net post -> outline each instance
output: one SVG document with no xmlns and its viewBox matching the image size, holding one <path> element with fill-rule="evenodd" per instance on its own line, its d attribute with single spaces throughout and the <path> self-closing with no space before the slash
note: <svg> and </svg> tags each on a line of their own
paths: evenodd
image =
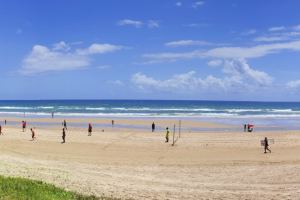
<svg viewBox="0 0 300 200">
<path fill-rule="evenodd" d="M 174 123 L 173 134 L 173 141 L 172 146 L 176 145 L 175 144 L 175 131 L 176 125 Z"/>
</svg>

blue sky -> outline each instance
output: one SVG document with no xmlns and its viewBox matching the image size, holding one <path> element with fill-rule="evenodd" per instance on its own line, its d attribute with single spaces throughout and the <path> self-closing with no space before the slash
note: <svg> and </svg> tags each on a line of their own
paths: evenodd
<svg viewBox="0 0 300 200">
<path fill-rule="evenodd" d="M 205 0 L 201 1 L 145 0 L 74 1 L 69 0 L 33 1 L 9 0 L 11 1 L 0 1 L 0 92 L 0 99 L 189 99 L 212 100 L 250 100 L 273 101 L 300 101 L 300 95 L 300 2 L 296 0 L 264 0 L 247 0 L 243 1 L 233 0 Z"/>
</svg>

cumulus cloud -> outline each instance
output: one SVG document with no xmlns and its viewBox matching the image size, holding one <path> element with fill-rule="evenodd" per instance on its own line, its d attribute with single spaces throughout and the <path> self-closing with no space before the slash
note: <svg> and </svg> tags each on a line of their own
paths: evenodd
<svg viewBox="0 0 300 200">
<path fill-rule="evenodd" d="M 246 82 L 251 82 L 251 84 L 256 84 L 260 86 L 267 86 L 271 84 L 273 79 L 266 73 L 261 71 L 255 70 L 249 66 L 249 64 L 243 59 L 239 59 L 235 60 L 229 60 L 225 61 L 224 68 L 223 70 L 225 74 L 228 74 L 232 76 L 230 77 L 235 77 L 236 79 L 240 79 Z"/>
<path fill-rule="evenodd" d="M 53 48 L 49 48 L 45 46 L 41 45 L 34 45 L 30 53 L 23 59 L 21 68 L 19 71 L 25 75 L 34 74 L 52 71 L 57 71 L 74 70 L 83 69 L 91 64 L 91 56 L 95 54 L 102 54 L 120 50 L 121 48 L 120 46 L 107 44 L 93 44 L 85 49 L 78 49 L 72 50 L 69 45 L 62 41 L 53 45 Z"/>
<path fill-rule="evenodd" d="M 55 43 L 53 46 L 53 50 L 57 51 L 61 50 L 65 51 L 69 51 L 71 49 L 70 44 L 69 46 L 66 42 L 62 41 L 58 42 L 60 43 Z"/>
<path fill-rule="evenodd" d="M 206 41 L 198 40 L 180 40 L 176 41 L 172 41 L 167 43 L 165 43 L 165 46 L 171 47 L 175 47 L 190 46 L 199 46 L 208 45 L 212 45 L 212 43 Z"/>
<path fill-rule="evenodd" d="M 120 20 L 118 23 L 119 26 L 134 26 L 135 28 L 139 28 L 143 26 L 143 22 L 142 21 L 127 19 L 122 19 L 124 20 Z"/>
<path fill-rule="evenodd" d="M 88 47 L 89 48 L 81 49 L 77 49 L 76 51 L 78 55 L 87 55 L 100 54 L 112 52 L 122 49 L 123 47 L 121 46 L 109 44 L 93 44 Z"/>
<path fill-rule="evenodd" d="M 24 59 L 22 63 L 22 67 L 20 72 L 23 74 L 32 74 L 44 72 L 49 71 L 55 71 L 72 70 L 81 69 L 89 65 L 89 61 L 90 62 L 88 58 L 83 56 L 79 56 L 69 53 L 65 53 L 52 50 L 44 46 L 40 45 L 35 45 L 29 55 Z"/>
<path fill-rule="evenodd" d="M 211 75 L 203 78 L 197 76 L 195 71 L 191 71 L 186 73 L 173 75 L 173 76 L 167 79 L 161 80 L 150 77 L 142 73 L 137 73 L 132 76 L 131 81 L 139 88 L 143 90 L 154 90 L 179 93 L 194 92 L 200 93 L 207 91 L 224 92 L 249 91 L 254 90 L 259 87 L 259 88 L 266 87 L 270 86 L 272 82 L 272 78 L 267 73 L 253 69 L 249 65 L 245 60 L 241 59 L 237 60 L 226 60 L 223 66 L 224 78 L 218 78 Z"/>
</svg>

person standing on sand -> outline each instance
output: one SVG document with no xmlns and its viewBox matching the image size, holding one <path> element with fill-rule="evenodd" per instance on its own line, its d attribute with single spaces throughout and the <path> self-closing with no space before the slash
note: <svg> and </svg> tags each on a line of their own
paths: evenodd
<svg viewBox="0 0 300 200">
<path fill-rule="evenodd" d="M 54 118 L 54 112 L 52 112 L 51 115 L 52 118 Z"/>
<path fill-rule="evenodd" d="M 152 126 L 152 132 L 156 131 L 155 130 L 155 123 L 153 121 Z"/>
<path fill-rule="evenodd" d="M 22 121 L 22 131 L 24 132 L 26 127 L 25 122 L 26 121 Z"/>
<path fill-rule="evenodd" d="M 91 123 L 89 123 L 88 130 L 88 136 L 91 136 L 92 134 L 92 127 Z"/>
<path fill-rule="evenodd" d="M 67 131 L 67 124 L 65 119 L 63 122 L 63 126 Z"/>
<path fill-rule="evenodd" d="M 7 120 L 5 119 L 4 123 L 5 121 L 5 126 L 7 124 Z"/>
<path fill-rule="evenodd" d="M 114 126 L 114 120 L 111 121 L 112 127 L 113 129 Z"/>
<path fill-rule="evenodd" d="M 29 129 L 31 130 L 32 136 L 32 141 L 35 140 L 36 136 L 35 138 L 35 133 L 33 129 L 34 128 Z"/>
<path fill-rule="evenodd" d="M 268 153 L 265 151 L 268 150 L 270 154 L 271 152 L 271 150 L 269 148 L 268 140 L 267 137 L 265 137 L 264 142 L 264 153 Z"/>
<path fill-rule="evenodd" d="M 0 124 L 0 135 L 2 135 L 2 126 Z"/>
<path fill-rule="evenodd" d="M 166 140 L 165 142 L 168 143 L 169 141 L 169 128 L 167 126 L 166 131 L 166 138 L 165 136 Z"/>
<path fill-rule="evenodd" d="M 62 131 L 62 141 L 63 139 L 62 143 L 65 143 L 65 139 L 66 135 L 65 128 L 63 128 Z"/>
<path fill-rule="evenodd" d="M 244 124 L 244 132 L 246 132 L 247 128 L 247 124 Z"/>
</svg>

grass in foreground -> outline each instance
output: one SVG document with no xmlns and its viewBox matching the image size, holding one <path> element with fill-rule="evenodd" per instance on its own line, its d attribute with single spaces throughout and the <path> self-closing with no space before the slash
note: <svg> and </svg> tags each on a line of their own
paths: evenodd
<svg viewBox="0 0 300 200">
<path fill-rule="evenodd" d="M 94 200 L 98 199 L 103 200 L 116 200 L 112 198 L 89 196 L 82 195 L 72 192 L 66 191 L 51 184 L 47 184 L 42 182 L 43 181 L 38 181 L 30 180 L 22 178 L 16 178 L 6 177 L 0 176 L 0 199 L 11 200 L 39 200 Z"/>
</svg>

